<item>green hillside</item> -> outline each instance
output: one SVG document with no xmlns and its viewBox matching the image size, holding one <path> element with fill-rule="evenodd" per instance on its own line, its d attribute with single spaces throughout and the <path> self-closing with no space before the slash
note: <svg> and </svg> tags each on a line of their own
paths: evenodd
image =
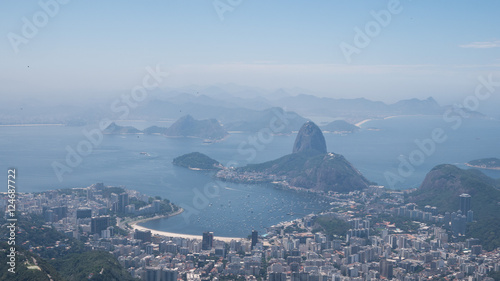
<svg viewBox="0 0 500 281">
<path fill-rule="evenodd" d="M 492 179 L 481 172 L 475 169 L 464 170 L 452 165 L 438 165 L 430 171 L 427 175 L 419 189 L 412 193 L 408 198 L 410 202 L 414 202 L 422 207 L 426 205 L 436 206 L 441 213 L 447 212 L 453 212 L 459 210 L 459 196 L 463 193 L 471 194 L 471 208 L 474 213 L 474 218 L 476 222 L 470 224 L 467 236 L 478 238 L 486 249 L 490 250 L 500 246 L 500 238 L 497 233 L 500 233 L 500 191 L 498 188 L 500 184 L 499 180 Z"/>
<path fill-rule="evenodd" d="M 24 215 L 18 218 L 18 231 L 16 237 L 16 249 L 18 253 L 17 259 L 16 274 L 11 274 L 6 270 L 10 267 L 6 262 L 6 255 L 0 255 L 0 280 L 48 280 L 53 279 L 54 281 L 65 280 L 85 280 L 92 274 L 92 280 L 135 280 L 118 262 L 112 255 L 106 252 L 85 250 L 83 243 L 80 241 L 69 237 L 59 232 L 52 228 L 43 225 L 44 221 L 42 217 L 34 215 Z M 0 227 L 0 237 L 7 237 L 9 230 L 5 227 Z M 0 225 L 5 225 L 6 221 L 3 217 L 0 220 Z M 3 243 L 0 246 L 0 250 L 10 246 Z"/>
<path fill-rule="evenodd" d="M 210 170 L 216 170 L 221 169 L 221 164 L 217 161 L 213 159 L 206 155 L 199 152 L 193 152 L 174 158 L 173 160 L 173 164 L 179 166 L 187 168 L 195 169 Z"/>
<path fill-rule="evenodd" d="M 293 153 L 274 160 L 258 164 L 253 164 L 237 169 L 240 172 L 259 172 L 269 174 L 274 174 L 280 176 L 286 176 L 287 182 L 294 186 L 305 188 L 325 191 L 348 192 L 355 190 L 360 190 L 368 187 L 371 183 L 365 178 L 341 155 L 332 153 L 311 155 L 310 153 Z"/>
<path fill-rule="evenodd" d="M 89 252 L 76 253 L 51 262 L 54 266 L 66 280 L 71 281 L 84 280 L 84 279 L 108 281 L 134 280 L 123 268 L 114 257 L 110 253 L 102 251 L 87 251 Z"/>
</svg>

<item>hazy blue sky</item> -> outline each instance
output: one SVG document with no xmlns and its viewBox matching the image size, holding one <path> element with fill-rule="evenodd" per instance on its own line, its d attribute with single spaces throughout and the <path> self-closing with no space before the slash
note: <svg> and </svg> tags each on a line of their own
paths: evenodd
<svg viewBox="0 0 500 281">
<path fill-rule="evenodd" d="M 145 67 L 160 64 L 172 74 L 162 86 L 171 87 L 193 84 L 233 83 L 270 89 L 300 87 L 333 97 L 363 97 L 391 102 L 402 98 L 434 96 L 438 101 L 447 102 L 460 99 L 473 92 L 478 76 L 498 71 L 500 64 L 500 1 L 400 1 L 397 13 L 391 14 L 390 22 L 374 32 L 370 42 L 347 61 L 340 48 L 342 42 L 354 46 L 355 27 L 365 30 L 366 24 L 374 20 L 371 11 L 387 10 L 389 1 L 362 1 L 220 0 L 220 2 L 237 4 L 220 18 L 212 0 L 200 1 L 177 0 L 173 1 L 67 1 L 44 23 L 43 10 L 38 1 L 14 1 L 0 0 L 0 95 L 36 95 L 53 97 L 104 94 L 127 90 L 138 84 L 145 74 Z M 23 35 L 24 17 L 31 23 L 38 19 L 40 27 L 28 38 Z M 17 39 L 18 45 L 12 44 L 13 36 Z M 42 0 L 40 3 L 58 2 Z M 19 37 L 26 40 L 19 44 Z"/>
</svg>

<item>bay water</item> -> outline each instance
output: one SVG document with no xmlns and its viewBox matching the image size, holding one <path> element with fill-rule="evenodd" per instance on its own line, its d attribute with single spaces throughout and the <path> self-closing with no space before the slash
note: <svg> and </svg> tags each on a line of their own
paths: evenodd
<svg viewBox="0 0 500 281">
<path fill-rule="evenodd" d="M 66 159 L 68 151 L 75 150 L 80 142 L 87 140 L 81 130 L 90 130 L 96 127 L 36 126 L 0 126 L 0 168 L 7 173 L 7 168 L 16 167 L 18 192 L 34 192 L 62 188 L 85 187 L 97 182 L 136 190 L 151 196 L 159 195 L 191 211 L 179 216 L 146 222 L 140 225 L 159 230 L 198 235 L 205 231 L 214 231 L 216 236 L 245 237 L 254 229 L 263 232 L 265 228 L 281 221 L 294 219 L 313 212 L 318 212 L 328 207 L 328 202 L 312 195 L 277 189 L 270 185 L 254 185 L 231 183 L 214 180 L 212 172 L 195 171 L 171 165 L 173 158 L 194 151 L 201 152 L 223 163 L 239 166 L 276 159 L 291 152 L 296 134 L 263 138 L 256 134 L 232 133 L 222 142 L 208 143 L 196 138 L 168 138 L 157 135 L 105 135 L 99 145 L 93 146 L 90 154 L 82 157 L 82 161 L 73 167 L 68 165 Z M 364 176 L 375 183 L 396 189 L 418 188 L 428 171 L 438 164 L 449 163 L 464 168 L 467 161 L 490 157 L 500 158 L 500 121 L 483 119 L 463 119 L 460 125 L 445 122 L 441 116 L 406 116 L 365 122 L 360 131 L 350 134 L 325 133 L 328 151 L 344 155 Z M 70 169 L 63 174 L 61 180 L 57 177 L 53 165 L 65 165 Z M 443 141 L 438 143 L 432 140 L 434 130 L 440 130 Z M 491 177 L 500 178 L 500 171 L 490 170 L 480 170 Z M 122 121 L 119 125 L 130 125 L 131 122 Z"/>
</svg>

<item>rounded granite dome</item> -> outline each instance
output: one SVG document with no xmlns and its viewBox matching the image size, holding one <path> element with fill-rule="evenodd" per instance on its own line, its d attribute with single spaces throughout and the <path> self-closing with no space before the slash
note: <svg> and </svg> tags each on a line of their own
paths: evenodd
<svg viewBox="0 0 500 281">
<path fill-rule="evenodd" d="M 308 121 L 301 127 L 296 138 L 293 149 L 293 153 L 305 152 L 322 153 L 327 153 L 326 141 L 321 130 L 314 122 Z"/>
</svg>

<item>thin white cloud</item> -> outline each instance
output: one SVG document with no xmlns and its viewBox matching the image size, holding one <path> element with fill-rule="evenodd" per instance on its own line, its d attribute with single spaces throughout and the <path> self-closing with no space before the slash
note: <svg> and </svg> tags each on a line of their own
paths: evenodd
<svg viewBox="0 0 500 281">
<path fill-rule="evenodd" d="M 473 42 L 468 44 L 460 45 L 459 47 L 463 48 L 467 48 L 484 49 L 491 48 L 500 47 L 500 40 L 495 40 L 497 41 L 489 41 L 477 42 Z"/>
</svg>

